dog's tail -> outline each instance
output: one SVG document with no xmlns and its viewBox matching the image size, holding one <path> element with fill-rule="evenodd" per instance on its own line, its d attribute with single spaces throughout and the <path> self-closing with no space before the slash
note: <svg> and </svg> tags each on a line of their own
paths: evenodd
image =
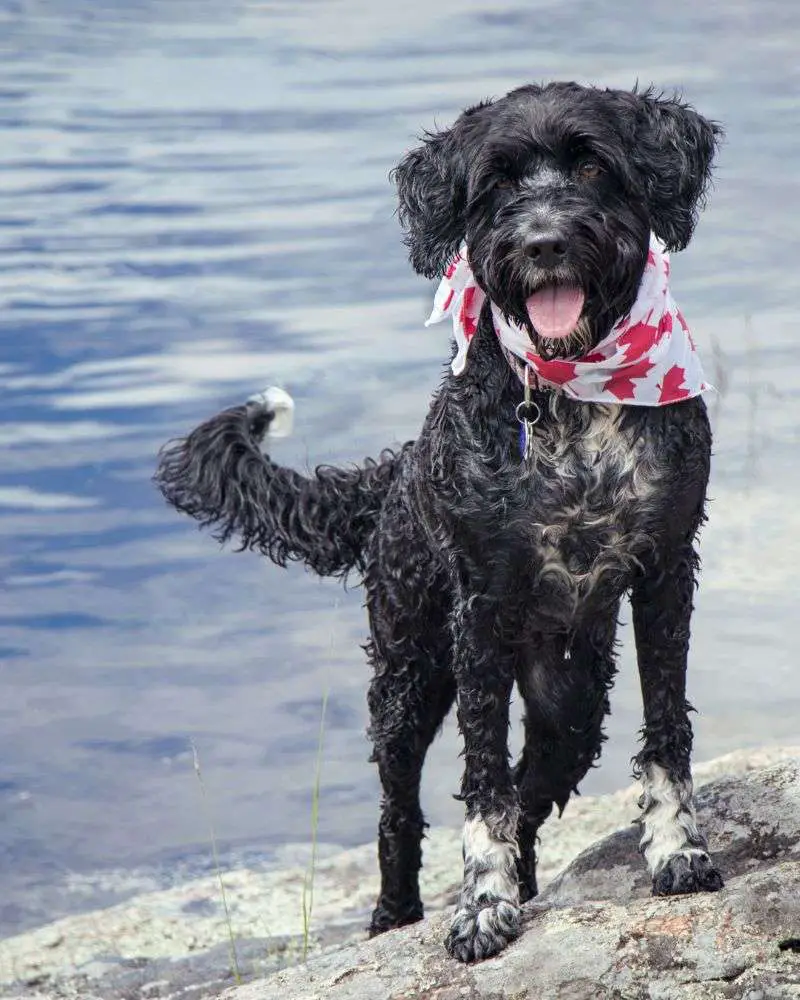
<svg viewBox="0 0 800 1000">
<path fill-rule="evenodd" d="M 283 567 L 289 561 L 303 561 L 318 575 L 345 577 L 350 570 L 364 571 L 366 543 L 375 528 L 384 498 L 409 444 L 398 453 L 384 451 L 377 462 L 368 458 L 362 467 L 340 468 L 320 465 L 309 478 L 271 461 L 259 447 L 276 413 L 263 398 L 223 411 L 197 427 L 185 438 L 168 442 L 161 450 L 154 480 L 168 504 L 196 519 L 222 543 L 237 538 L 240 548 L 259 551 Z"/>
</svg>

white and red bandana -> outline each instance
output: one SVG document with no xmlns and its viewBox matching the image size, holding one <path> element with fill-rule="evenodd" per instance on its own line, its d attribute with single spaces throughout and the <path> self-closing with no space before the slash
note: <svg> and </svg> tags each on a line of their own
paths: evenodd
<svg viewBox="0 0 800 1000">
<path fill-rule="evenodd" d="M 540 382 L 559 389 L 572 399 L 588 402 L 655 406 L 668 404 L 696 396 L 713 388 L 706 380 L 687 326 L 669 291 L 669 255 L 655 235 L 651 235 L 647 262 L 636 299 L 629 313 L 617 321 L 608 335 L 587 355 L 574 359 L 542 359 L 535 351 L 530 337 L 523 328 L 506 320 L 497 306 L 490 303 L 495 331 L 510 362 L 522 379 L 533 373 Z M 426 327 L 452 315 L 457 350 L 452 365 L 453 374 L 460 375 L 466 367 L 468 348 L 475 333 L 486 294 L 478 285 L 468 262 L 465 244 L 447 269 L 435 295 L 433 310 Z"/>
</svg>

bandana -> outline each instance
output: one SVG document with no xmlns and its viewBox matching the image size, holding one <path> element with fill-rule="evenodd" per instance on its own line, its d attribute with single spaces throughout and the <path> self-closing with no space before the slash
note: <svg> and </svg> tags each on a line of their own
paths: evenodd
<svg viewBox="0 0 800 1000">
<path fill-rule="evenodd" d="M 629 313 L 617 321 L 608 335 L 586 355 L 577 358 L 546 360 L 538 355 L 526 330 L 504 318 L 498 306 L 491 302 L 492 322 L 505 354 L 522 381 L 557 388 L 570 398 L 586 402 L 658 406 L 694 397 L 714 388 L 707 382 L 688 327 L 669 290 L 669 255 L 655 235 L 651 235 L 648 257 L 636 299 Z M 446 271 L 435 295 L 433 310 L 426 327 L 452 315 L 456 351 L 451 371 L 458 376 L 465 370 L 469 346 L 477 330 L 478 321 L 486 296 L 475 280 L 464 244 Z"/>
</svg>

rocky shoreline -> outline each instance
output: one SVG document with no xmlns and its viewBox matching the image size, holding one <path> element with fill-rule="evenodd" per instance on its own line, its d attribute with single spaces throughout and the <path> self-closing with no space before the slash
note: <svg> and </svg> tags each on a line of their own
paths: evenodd
<svg viewBox="0 0 800 1000">
<path fill-rule="evenodd" d="M 324 857 L 316 866 L 309 960 L 302 964 L 303 936 L 302 898 L 305 864 L 270 873 L 243 868 L 223 873 L 239 967 L 247 984 L 224 994 L 232 1000 L 292 1000 L 413 998 L 516 997 L 523 999 L 614 997 L 618 1000 L 688 1000 L 800 998 L 800 746 L 739 751 L 694 768 L 701 819 L 727 876 L 726 890 L 713 896 L 653 900 L 636 846 L 637 786 L 601 797 L 573 799 L 561 820 L 550 819 L 542 833 L 541 896 L 526 908 L 527 929 L 521 940 L 499 958 L 468 969 L 451 963 L 441 948 L 442 928 L 460 878 L 460 831 L 431 829 L 425 843 L 422 889 L 429 920 L 367 943 L 363 930 L 378 887 L 374 844 Z M 65 918 L 0 942 L 0 997 L 96 1000 L 206 1000 L 235 985 L 227 930 L 217 878 L 209 875 L 166 890 L 143 893 L 113 907 Z"/>
</svg>

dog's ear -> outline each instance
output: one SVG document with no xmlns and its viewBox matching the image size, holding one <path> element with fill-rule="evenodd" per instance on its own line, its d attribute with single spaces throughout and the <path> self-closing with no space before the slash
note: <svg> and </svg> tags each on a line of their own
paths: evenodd
<svg viewBox="0 0 800 1000">
<path fill-rule="evenodd" d="M 490 103 L 486 102 L 467 109 L 450 129 L 425 134 L 421 145 L 409 152 L 392 172 L 391 178 L 397 185 L 399 200 L 399 216 L 410 260 L 416 272 L 429 278 L 440 276 L 457 251 L 465 236 L 466 226 L 467 182 L 470 155 L 479 134 L 481 113 Z"/>
<path fill-rule="evenodd" d="M 712 162 L 723 132 L 719 125 L 703 117 L 676 97 L 666 98 L 648 91 L 636 95 L 637 103 L 632 152 L 633 163 L 643 181 L 645 198 L 650 213 L 652 229 L 671 252 L 684 249 L 690 241 L 711 177 Z"/>
</svg>

